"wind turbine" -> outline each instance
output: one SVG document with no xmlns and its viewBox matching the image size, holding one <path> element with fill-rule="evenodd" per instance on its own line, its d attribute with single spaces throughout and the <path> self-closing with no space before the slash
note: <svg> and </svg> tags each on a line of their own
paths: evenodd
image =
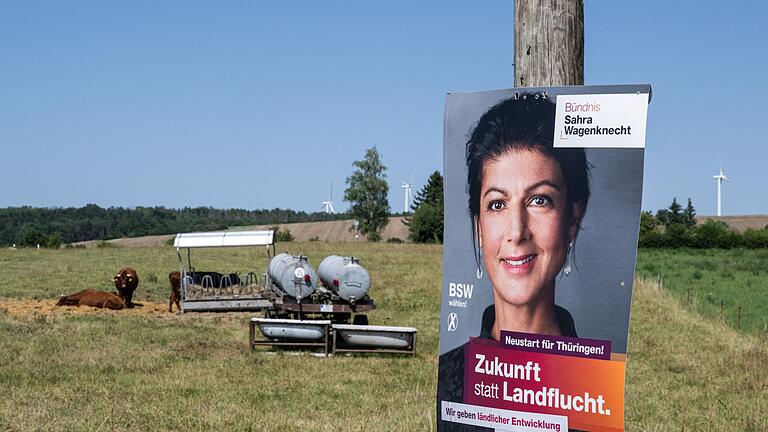
<svg viewBox="0 0 768 432">
<path fill-rule="evenodd" d="M 336 213 L 333 206 L 332 199 L 333 184 L 331 181 L 331 186 L 328 200 L 322 203 L 323 209 L 326 214 L 334 214 Z"/>
<path fill-rule="evenodd" d="M 724 174 L 721 165 L 719 175 L 713 176 L 713 177 L 717 182 L 717 216 L 721 216 L 721 185 L 723 181 L 730 181 Z"/>
<path fill-rule="evenodd" d="M 403 213 L 410 213 L 410 206 L 412 199 L 412 189 L 413 187 L 412 182 L 415 171 L 408 182 L 403 181 L 401 186 L 404 190 L 404 208 Z"/>
</svg>

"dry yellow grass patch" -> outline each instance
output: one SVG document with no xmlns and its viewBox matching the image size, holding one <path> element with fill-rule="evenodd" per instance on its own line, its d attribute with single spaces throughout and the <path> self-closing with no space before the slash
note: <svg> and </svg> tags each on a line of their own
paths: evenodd
<svg viewBox="0 0 768 432">
<path fill-rule="evenodd" d="M 3 311 L 17 319 L 25 319 L 37 316 L 53 317 L 56 316 L 85 316 L 89 315 L 98 316 L 144 316 L 163 317 L 176 315 L 168 313 L 168 305 L 161 303 L 145 301 L 140 303 L 144 306 L 129 309 L 117 310 L 102 309 L 86 306 L 56 306 L 57 300 L 0 299 L 0 311 Z"/>
</svg>

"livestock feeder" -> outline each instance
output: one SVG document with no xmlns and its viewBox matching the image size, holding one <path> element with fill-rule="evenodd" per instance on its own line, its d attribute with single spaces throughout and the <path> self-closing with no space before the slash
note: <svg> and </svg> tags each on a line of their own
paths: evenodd
<svg viewBox="0 0 768 432">
<path fill-rule="evenodd" d="M 264 294 L 266 284 L 266 274 L 255 269 L 245 269 L 239 272 L 226 272 L 200 271 L 192 265 L 192 250 L 200 248 L 259 247 L 265 248 L 268 259 L 275 255 L 274 230 L 262 231 L 237 231 L 180 233 L 173 239 L 180 265 L 181 287 L 181 313 L 211 311 L 248 311 L 261 310 L 272 307 L 272 303 Z M 186 264 L 182 255 L 182 250 L 186 250 Z"/>
</svg>

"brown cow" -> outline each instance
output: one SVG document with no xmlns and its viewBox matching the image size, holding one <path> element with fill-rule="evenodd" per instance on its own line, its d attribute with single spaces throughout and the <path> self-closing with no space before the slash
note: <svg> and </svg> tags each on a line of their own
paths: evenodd
<svg viewBox="0 0 768 432">
<path fill-rule="evenodd" d="M 169 312 L 172 312 L 172 307 L 173 303 L 175 303 L 178 311 L 180 307 L 179 303 L 181 295 L 180 294 L 181 276 L 179 271 L 174 271 L 169 274 L 170 287 L 171 285 L 169 300 Z"/>
<path fill-rule="evenodd" d="M 126 304 L 122 298 L 113 293 L 89 289 L 88 289 L 66 296 L 62 295 L 57 303 L 57 306 L 78 306 L 82 305 L 117 310 L 125 309 Z"/>
<path fill-rule="evenodd" d="M 129 267 L 125 267 L 120 270 L 114 278 L 115 286 L 119 295 L 125 302 L 127 307 L 131 309 L 135 305 L 132 301 L 133 292 L 137 289 L 139 283 L 139 279 L 135 270 Z"/>
</svg>

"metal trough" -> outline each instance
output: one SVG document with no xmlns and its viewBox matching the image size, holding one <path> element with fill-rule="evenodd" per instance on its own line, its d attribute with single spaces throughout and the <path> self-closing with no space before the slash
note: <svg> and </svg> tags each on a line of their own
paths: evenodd
<svg viewBox="0 0 768 432">
<path fill-rule="evenodd" d="M 312 321 L 306 320 L 275 319 L 259 318 L 254 318 L 256 324 L 263 335 L 268 338 L 273 339 L 282 339 L 297 340 L 316 341 L 324 338 L 327 332 L 327 327 L 331 324 L 330 320 L 316 320 Z"/>
<path fill-rule="evenodd" d="M 325 356 L 329 355 L 329 328 L 331 324 L 331 320 L 297 320 L 283 319 L 251 318 L 249 325 L 249 343 L 251 351 L 257 346 L 266 346 L 277 347 L 284 346 L 289 347 L 320 348 Z M 257 327 L 266 339 L 256 339 L 256 331 Z"/>
<path fill-rule="evenodd" d="M 336 324 L 332 325 L 333 341 L 332 352 L 393 352 L 415 354 L 415 349 L 417 329 L 408 327 L 357 325 Z"/>
</svg>

